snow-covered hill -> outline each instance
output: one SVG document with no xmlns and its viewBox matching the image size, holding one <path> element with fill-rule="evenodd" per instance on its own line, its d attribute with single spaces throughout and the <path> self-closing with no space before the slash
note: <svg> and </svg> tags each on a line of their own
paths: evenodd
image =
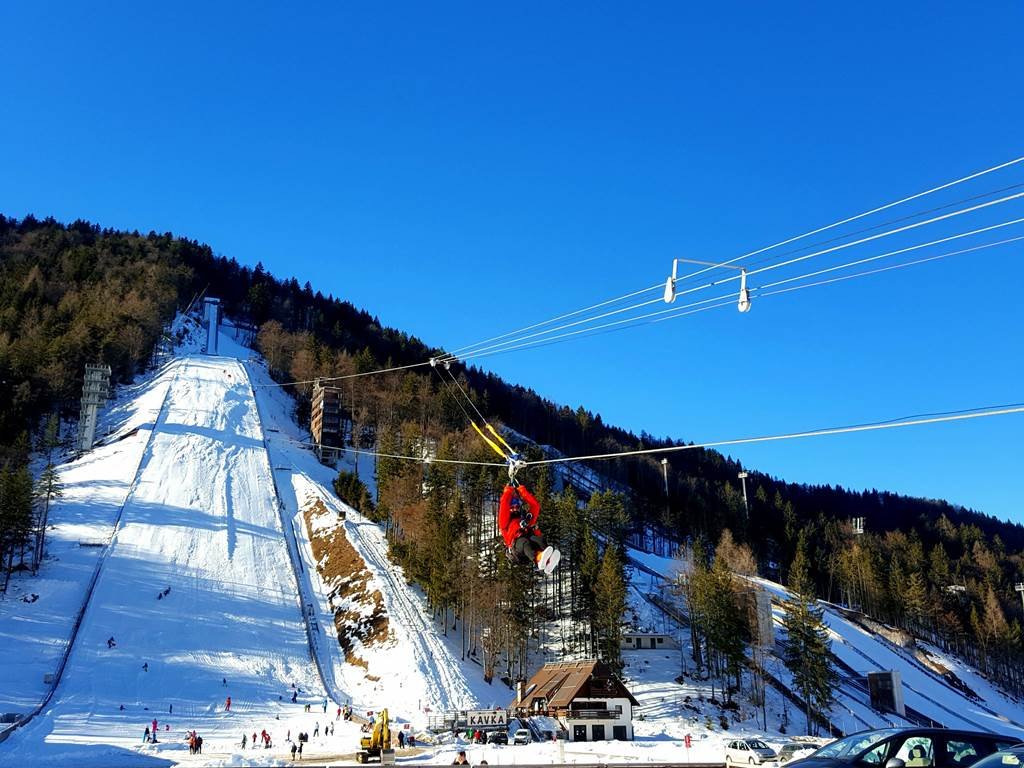
<svg viewBox="0 0 1024 768">
<path fill-rule="evenodd" d="M 332 722 L 335 734 L 311 738 L 306 756 L 352 753 L 358 741 L 358 725 L 336 720 L 337 706 L 351 702 L 357 714 L 387 708 L 414 729 L 437 709 L 508 703 L 509 691 L 484 684 L 479 667 L 464 662 L 433 626 L 421 596 L 388 561 L 381 529 L 348 509 L 346 521 L 330 523 L 342 506 L 328 489 L 335 474 L 296 443 L 305 439 L 291 419 L 292 403 L 278 388 L 252 385 L 272 383 L 257 357 L 222 334 L 220 357 L 184 353 L 147 381 L 126 391 L 104 417 L 104 444 L 60 469 L 67 496 L 51 511 L 50 558 L 38 577 L 19 577 L 0 615 L 0 658 L 3 662 L 2 710 L 25 715 L 49 696 L 44 676 L 56 674 L 81 605 L 88 601 L 59 684 L 39 714 L 0 744 L 0 764 L 137 764 L 235 759 L 242 736 L 267 729 L 278 745 L 260 758 L 285 756 L 285 738 Z M 319 502 L 328 514 L 313 527 L 336 527 L 362 559 L 369 590 L 381 594 L 388 633 L 358 647 L 349 660 L 339 645 L 330 589 L 318 573 L 304 513 Z M 204 757 L 190 757 L 183 740 L 192 728 L 204 736 Z M 143 729 L 157 719 L 159 743 L 142 745 Z"/>
<path fill-rule="evenodd" d="M 276 764 L 289 756 L 287 738 L 309 732 L 304 758 L 351 757 L 359 735 L 357 723 L 337 720 L 338 706 L 351 702 L 358 716 L 387 707 L 401 727 L 420 733 L 430 715 L 443 710 L 508 705 L 513 693 L 500 683 L 486 684 L 479 664 L 463 658 L 457 637 L 444 637 L 421 593 L 388 558 L 382 529 L 340 502 L 330 489 L 337 470 L 323 466 L 308 448 L 307 434 L 293 420 L 294 402 L 272 382 L 260 357 L 222 333 L 220 356 L 201 356 L 184 325 L 183 344 L 161 369 L 121 393 L 101 419 L 101 443 L 87 455 L 60 467 L 66 495 L 51 512 L 48 558 L 38 576 L 18 575 L 0 611 L 0 711 L 26 714 L 43 705 L 37 714 L 0 744 L 0 765 L 213 765 Z M 779 744 L 781 723 L 798 715 L 780 692 L 769 690 L 765 713 L 745 702 L 728 712 L 708 699 L 708 685 L 687 670 L 686 633 L 673 629 L 684 645 L 680 652 L 627 652 L 626 680 L 642 705 L 636 743 L 532 744 L 525 747 L 468 746 L 471 761 L 498 763 L 607 760 L 719 761 L 727 738 L 766 733 Z M 835 655 L 858 674 L 875 668 L 900 668 L 913 709 L 944 724 L 1024 734 L 1024 709 L 971 671 L 944 660 L 981 697 L 979 701 L 944 683 L 917 661 L 832 608 L 826 609 Z M 681 566 L 676 561 L 630 550 L 632 620 L 640 627 L 671 629 L 659 589 Z M 855 681 L 844 680 L 833 722 L 846 731 L 898 721 L 873 711 Z M 462 744 L 456 740 L 402 758 L 411 762 L 450 762 Z M 373 486 L 373 457 L 348 455 L 341 462 Z M 270 750 L 241 749 L 240 740 L 267 729 L 275 743 Z M 204 737 L 204 755 L 189 756 L 184 737 L 193 728 Z M 157 719 L 159 743 L 142 744 L 143 728 Z M 786 590 L 762 581 L 781 600 Z M 694 739 L 690 753 L 681 744 L 687 733 Z M 52 691 L 47 675 L 59 675 L 59 685 Z M 780 663 L 771 671 L 787 680 Z"/>
<path fill-rule="evenodd" d="M 977 695 L 976 699 L 948 682 L 937 672 L 928 668 L 911 653 L 852 619 L 837 607 L 821 602 L 841 680 L 831 718 L 832 723 L 846 733 L 868 728 L 925 724 L 986 731 L 1024 738 L 1024 705 L 1000 691 L 975 671 L 931 648 L 932 661 L 952 671 Z M 865 681 L 867 672 L 896 669 L 901 674 L 908 713 L 906 718 L 872 709 Z M 634 572 L 634 584 L 646 580 L 645 593 L 665 596 L 661 586 L 674 579 L 682 567 L 681 561 L 629 549 L 629 559 Z M 791 596 L 784 586 L 756 577 L 752 582 L 772 594 L 777 637 L 781 637 L 782 602 Z M 789 684 L 790 676 L 781 663 L 768 661 L 769 670 L 784 683 Z"/>
</svg>

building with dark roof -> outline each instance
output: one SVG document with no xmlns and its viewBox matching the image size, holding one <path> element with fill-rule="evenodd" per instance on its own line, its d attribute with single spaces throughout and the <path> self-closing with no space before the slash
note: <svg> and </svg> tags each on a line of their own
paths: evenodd
<svg viewBox="0 0 1024 768">
<path fill-rule="evenodd" d="M 522 716 L 541 715 L 555 718 L 563 725 L 571 741 L 633 740 L 633 712 L 639 703 L 606 664 L 597 660 L 582 661 L 545 664 L 529 681 L 519 683 L 517 695 L 510 708 Z"/>
</svg>

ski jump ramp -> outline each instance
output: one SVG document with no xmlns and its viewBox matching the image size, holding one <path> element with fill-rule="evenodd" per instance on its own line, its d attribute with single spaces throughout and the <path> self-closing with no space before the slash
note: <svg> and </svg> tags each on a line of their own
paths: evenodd
<svg viewBox="0 0 1024 768">
<path fill-rule="evenodd" d="M 0 747 L 0 766 L 17 753 L 21 765 L 29 755 L 46 762 L 89 757 L 111 764 L 140 764 L 139 745 L 144 725 L 157 718 L 163 744 L 178 746 L 185 729 L 198 728 L 211 743 L 221 738 L 234 740 L 255 721 L 272 727 L 288 706 L 293 682 L 308 701 L 322 701 L 324 692 L 310 653 L 257 410 L 245 367 L 230 357 L 185 357 L 170 388 L 82 622 L 59 685 L 45 710 Z M 232 713 L 223 711 L 227 695 L 232 697 Z M 157 765 L 161 748 L 152 748 Z"/>
</svg>

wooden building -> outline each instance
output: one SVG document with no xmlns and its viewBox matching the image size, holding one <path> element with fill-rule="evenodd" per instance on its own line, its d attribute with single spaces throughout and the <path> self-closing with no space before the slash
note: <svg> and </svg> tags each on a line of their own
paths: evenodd
<svg viewBox="0 0 1024 768">
<path fill-rule="evenodd" d="M 583 661 L 545 664 L 528 682 L 520 683 L 517 697 L 510 708 L 522 716 L 543 715 L 557 719 L 567 732 L 571 741 L 633 740 L 633 711 L 639 704 L 622 682 L 604 663 L 597 660 Z"/>
<path fill-rule="evenodd" d="M 315 379 L 311 409 L 311 429 L 313 440 L 317 447 L 317 452 L 323 458 L 323 448 L 340 448 L 342 439 L 342 419 L 340 390 L 336 388 L 323 386 L 322 379 Z"/>
</svg>

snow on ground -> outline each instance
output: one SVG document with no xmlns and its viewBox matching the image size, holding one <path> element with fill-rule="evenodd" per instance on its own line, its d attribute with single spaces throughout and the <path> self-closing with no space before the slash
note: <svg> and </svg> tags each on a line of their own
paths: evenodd
<svg viewBox="0 0 1024 768">
<path fill-rule="evenodd" d="M 975 691 L 984 698 L 983 702 L 974 701 L 929 671 L 892 643 L 848 619 L 827 604 L 821 603 L 832 643 L 832 652 L 859 674 L 882 670 L 898 670 L 902 677 L 905 704 L 946 727 L 988 731 L 1017 737 L 1024 734 L 1024 720 L 1020 705 L 1003 695 L 994 695 L 991 686 L 983 686 Z M 784 587 L 764 579 L 754 579 L 778 599 L 789 599 L 789 593 Z M 775 608 L 776 620 L 781 619 L 781 611 Z M 975 673 L 964 677 L 972 679 L 979 676 Z M 901 725 L 900 718 L 892 717 Z"/>
<path fill-rule="evenodd" d="M 421 591 L 406 582 L 402 569 L 387 558 L 387 544 L 381 528 L 338 500 L 330 488 L 337 471 L 320 463 L 309 448 L 301 445 L 309 436 L 292 421 L 292 399 L 276 387 L 257 386 L 257 398 L 267 426 L 267 438 L 276 471 L 276 481 L 303 555 L 319 626 L 326 639 L 321 645 L 328 656 L 336 688 L 344 690 L 359 713 L 388 707 L 391 714 L 422 728 L 429 714 L 447 710 L 508 705 L 515 693 L 499 683 L 485 684 L 480 665 L 462 660 L 456 636 L 444 638 L 430 614 Z M 390 620 L 391 640 L 383 645 L 361 648 L 359 654 L 368 664 L 366 671 L 346 662 L 340 650 L 328 596 L 331 589 L 319 579 L 301 511 L 318 499 L 333 513 L 344 512 L 345 520 L 337 523 L 363 560 L 372 577 L 369 588 L 380 591 Z M 373 489 L 372 458 L 347 453 L 340 465 L 352 472 L 356 458 L 360 459 L 359 477 Z M 272 382 L 262 365 L 252 364 L 249 368 L 257 385 Z"/>
<path fill-rule="evenodd" d="M 127 501 L 115 540 L 107 555 L 61 684 L 46 711 L 0 746 L 0 764 L 16 754 L 22 764 L 28 754 L 36 764 L 87 759 L 108 764 L 139 764 L 139 754 L 187 759 L 182 739 L 187 728 L 197 728 L 206 738 L 205 752 L 228 752 L 244 731 L 270 729 L 280 743 L 287 727 L 277 717 L 294 718 L 296 707 L 284 699 L 295 682 L 307 702 L 322 702 L 322 690 L 312 668 L 277 508 L 259 422 L 244 367 L 230 358 L 192 357 L 182 360 L 170 384 L 167 401 L 142 460 L 139 479 Z M 143 727 L 155 717 L 160 723 L 161 744 L 141 746 Z M 230 714 L 223 710 L 228 695 L 233 699 Z M 117 647 L 106 647 L 112 635 Z"/>
<path fill-rule="evenodd" d="M 0 612 L 0 710 L 26 712 L 38 704 L 46 691 L 43 674 L 54 672 L 91 577 L 103 558 L 96 587 L 61 684 L 42 713 L 0 746 L 0 765 L 276 765 L 289 757 L 286 737 L 309 731 L 304 758 L 333 759 L 355 752 L 359 725 L 336 720 L 337 705 L 351 702 L 357 714 L 388 708 L 394 718 L 421 731 L 429 715 L 449 709 L 506 706 L 514 694 L 500 683 L 485 684 L 479 664 L 463 659 L 457 632 L 446 638 L 430 614 L 424 596 L 389 559 L 382 529 L 339 502 L 330 487 L 338 471 L 320 464 L 307 445 L 308 433 L 293 421 L 294 403 L 271 379 L 259 357 L 222 333 L 220 356 L 181 355 L 144 383 L 128 389 L 101 420 L 102 446 L 61 468 L 67 495 L 54 509 L 49 558 L 38 577 L 19 576 Z M 779 693 L 769 688 L 766 725 L 760 710 L 741 698 L 738 710 L 724 710 L 711 699 L 710 683 L 693 677 L 687 637 L 648 597 L 683 567 L 681 561 L 631 551 L 631 619 L 636 628 L 673 632 L 683 651 L 627 651 L 625 677 L 641 706 L 634 742 L 536 743 L 522 746 L 470 745 L 455 740 L 399 757 L 402 762 L 448 763 L 465 747 L 472 763 L 506 764 L 593 761 L 719 762 L 727 739 L 766 733 L 774 746 L 786 740 L 779 732 L 787 718 L 797 732 L 800 717 Z M 1024 722 L 1022 709 L 969 670 L 954 670 L 987 701 L 974 704 L 835 611 L 826 612 L 837 653 L 856 669 L 895 666 L 908 682 L 908 705 L 944 713 L 952 725 L 1008 727 L 992 710 Z M 317 504 L 316 530 L 344 536 L 364 565 L 356 565 L 368 595 L 379 592 L 389 623 L 383 639 L 356 642 L 347 659 L 333 622 L 336 605 L 358 610 L 319 574 L 303 512 Z M 339 462 L 374 489 L 373 459 L 348 453 Z M 844 688 L 839 700 L 856 727 L 877 716 Z M 240 738 L 268 729 L 275 748 L 241 751 Z M 194 727 L 205 739 L 203 756 L 189 756 L 183 738 Z M 194 324 L 180 324 L 183 349 L 193 353 L 198 345 Z M 142 745 L 142 728 L 157 718 L 161 743 Z M 107 541 L 124 506 L 110 547 L 79 547 L 79 541 Z M 331 721 L 333 735 L 311 735 Z M 779 597 L 784 589 L 763 581 Z"/>
<path fill-rule="evenodd" d="M 926 669 L 907 652 L 850 620 L 828 604 L 822 603 L 834 654 L 861 676 L 870 671 L 895 669 L 901 672 L 906 704 L 926 717 L 946 726 L 989 731 L 1011 735 L 1024 734 L 1024 710 L 1021 704 L 998 691 L 976 672 L 951 661 L 947 665 L 981 696 L 982 702 L 974 701 Z M 865 728 L 910 725 L 910 721 L 895 715 L 879 713 L 871 708 L 867 691 L 850 680 L 844 680 L 837 692 L 836 702 L 832 709 L 832 722 L 846 733 Z M 656 591 L 660 583 L 657 576 L 670 581 L 685 566 L 677 559 L 660 557 L 630 549 L 627 553 L 629 562 L 635 571 L 634 581 L 650 581 L 649 591 Z M 781 601 L 791 596 L 783 586 L 758 577 L 752 580 Z M 779 660 L 770 658 L 768 662 L 769 672 L 788 685 L 792 677 Z M 780 634 L 782 608 L 776 605 L 773 609 L 777 630 Z"/>
<path fill-rule="evenodd" d="M 171 364 L 142 384 L 126 388 L 121 399 L 105 412 L 98 431 L 111 433 L 104 444 L 82 457 L 58 466 L 64 497 L 51 505 L 46 540 L 47 559 L 37 575 L 15 574 L 0 608 L 0 712 L 25 714 L 39 705 L 50 686 L 44 682 L 44 675 L 54 674 L 65 650 L 75 618 L 82 604 L 104 547 L 112 534 L 114 522 L 128 493 L 176 367 Z"/>
</svg>

